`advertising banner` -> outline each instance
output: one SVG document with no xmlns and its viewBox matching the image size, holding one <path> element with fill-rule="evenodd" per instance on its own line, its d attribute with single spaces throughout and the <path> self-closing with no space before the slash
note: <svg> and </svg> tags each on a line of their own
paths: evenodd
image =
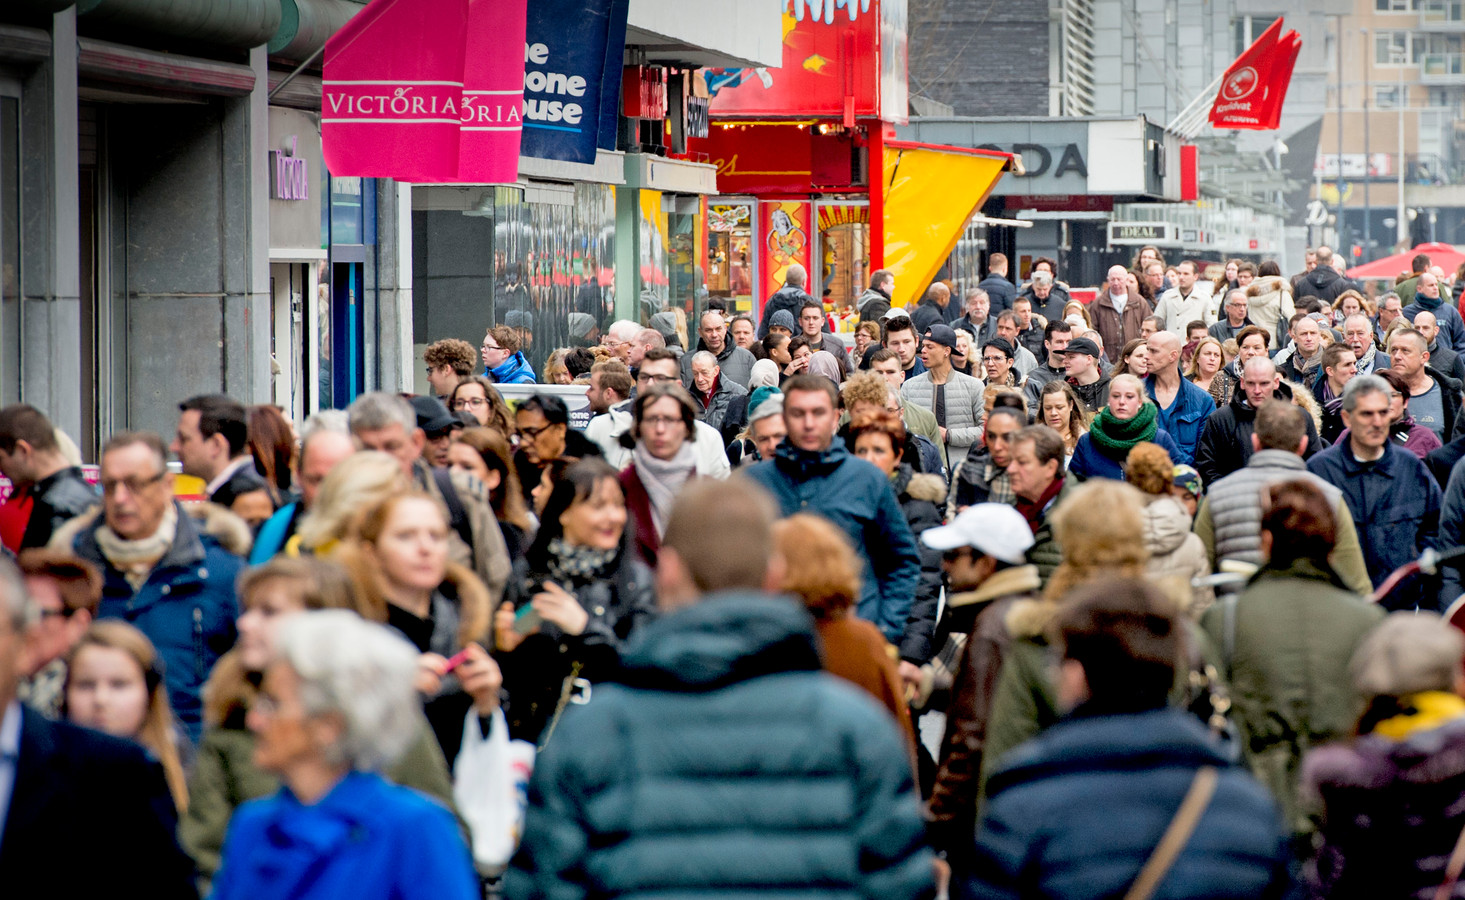
<svg viewBox="0 0 1465 900">
<path fill-rule="evenodd" d="M 811 271 L 812 249 L 811 233 L 812 203 L 807 200 L 772 200 L 759 203 L 760 233 L 765 237 L 761 248 L 763 281 L 761 295 L 756 298 L 761 313 L 762 304 L 783 285 L 788 267 L 796 263 L 804 266 L 806 271 Z"/>
<path fill-rule="evenodd" d="M 512 183 L 517 180 L 521 138 L 524 67 L 517 52 L 502 52 L 503 48 L 516 48 L 523 45 L 526 31 L 526 7 L 524 3 L 499 0 L 471 0 L 466 36 L 468 49 L 463 72 L 464 87 L 461 108 L 460 158 L 456 181 L 468 183 Z"/>
<path fill-rule="evenodd" d="M 1278 17 L 1226 71 L 1209 116 L 1210 123 L 1217 129 L 1271 130 L 1278 127 L 1281 110 L 1301 44 L 1301 38 L 1294 30 L 1282 35 L 1283 19 Z"/>
<path fill-rule="evenodd" d="M 529 6 L 525 37 L 523 130 L 521 153 L 525 156 L 586 164 L 594 162 L 600 136 L 610 37 L 618 31 L 623 35 L 629 3 L 624 0 L 535 0 Z M 616 60 L 609 89 L 619 97 L 622 44 L 614 49 Z"/>
<path fill-rule="evenodd" d="M 326 41 L 321 118 L 323 151 L 328 169 L 335 175 L 430 180 L 454 176 L 458 170 L 466 32 L 469 22 L 468 0 L 375 0 Z"/>
</svg>

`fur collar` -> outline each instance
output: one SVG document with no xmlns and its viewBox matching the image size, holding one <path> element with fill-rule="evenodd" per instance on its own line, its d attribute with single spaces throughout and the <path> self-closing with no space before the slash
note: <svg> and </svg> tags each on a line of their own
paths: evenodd
<svg viewBox="0 0 1465 900">
<path fill-rule="evenodd" d="M 252 547 L 253 537 L 247 522 L 222 506 L 207 502 L 186 502 L 178 505 L 191 516 L 201 532 L 212 537 L 228 552 L 246 557 Z M 86 512 L 68 521 L 57 529 L 48 545 L 52 549 L 71 550 L 78 535 L 83 531 L 94 524 L 103 510 L 99 504 Z"/>
<path fill-rule="evenodd" d="M 968 606 L 1005 596 L 1021 594 L 1029 594 L 1037 592 L 1041 586 L 1041 580 L 1036 565 L 1023 565 L 996 572 L 976 590 L 952 595 L 948 599 L 948 604 L 953 608 Z"/>
</svg>

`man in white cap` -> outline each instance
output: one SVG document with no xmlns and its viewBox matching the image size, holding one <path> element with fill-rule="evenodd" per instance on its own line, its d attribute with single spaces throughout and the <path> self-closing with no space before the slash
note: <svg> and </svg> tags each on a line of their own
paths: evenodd
<svg viewBox="0 0 1465 900">
<path fill-rule="evenodd" d="M 928 833 L 936 851 L 949 851 L 948 859 L 958 866 L 968 858 L 976 823 L 979 776 L 993 694 L 1010 639 L 1003 621 L 1007 611 L 1017 599 L 1038 597 L 1040 582 L 1037 567 L 1026 563 L 1026 554 L 1033 544 L 1032 532 L 1022 514 L 1006 503 L 977 503 L 959 514 L 949 525 L 927 529 L 920 538 L 923 544 L 943 552 L 943 567 L 947 577 L 949 632 L 967 635 L 954 678 L 938 772 L 929 804 Z"/>
</svg>

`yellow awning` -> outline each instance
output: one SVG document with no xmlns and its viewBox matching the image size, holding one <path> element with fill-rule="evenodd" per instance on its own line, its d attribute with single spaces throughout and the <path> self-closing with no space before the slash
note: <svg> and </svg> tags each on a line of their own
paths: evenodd
<svg viewBox="0 0 1465 900">
<path fill-rule="evenodd" d="M 882 169 L 884 237 L 883 267 L 896 274 L 895 306 L 913 306 L 952 252 L 972 216 L 979 210 L 1003 172 L 1016 166 L 1012 154 L 904 142 L 888 141 L 885 146 Z"/>
</svg>

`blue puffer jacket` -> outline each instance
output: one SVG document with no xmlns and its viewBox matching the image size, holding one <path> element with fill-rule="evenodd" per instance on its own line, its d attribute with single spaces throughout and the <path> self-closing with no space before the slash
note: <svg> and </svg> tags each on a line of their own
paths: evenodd
<svg viewBox="0 0 1465 900">
<path fill-rule="evenodd" d="M 1094 478 L 1105 478 L 1122 481 L 1126 478 L 1123 463 L 1106 453 L 1097 443 L 1093 442 L 1090 434 L 1086 432 L 1077 441 L 1073 457 L 1068 468 L 1078 480 L 1085 481 Z M 1158 428 L 1152 442 L 1166 451 L 1174 462 L 1182 455 L 1174 440 L 1164 428 Z"/>
<path fill-rule="evenodd" d="M 212 532 L 243 527 L 247 543 L 247 526 L 227 511 L 209 504 L 198 504 L 194 510 L 212 521 L 202 527 L 189 510 L 177 503 L 178 526 L 173 544 L 136 592 L 121 573 L 108 562 L 97 544 L 96 532 L 103 522 L 100 514 L 77 531 L 66 525 L 57 537 L 68 536 L 72 552 L 100 567 L 105 581 L 97 617 L 121 619 L 140 629 L 156 646 L 164 663 L 164 677 L 172 710 L 196 744 L 201 730 L 201 689 L 217 659 L 232 647 L 236 637 L 235 622 L 240 613 L 234 588 L 245 561 L 225 548 Z"/>
<path fill-rule="evenodd" d="M 529 790 L 523 842 L 506 877 L 504 895 L 513 899 L 583 900 L 588 897 L 748 900 L 755 898 L 825 898 L 829 900 L 912 900 L 932 894 L 932 875 L 909 759 L 893 721 L 869 696 L 821 671 L 813 624 L 796 600 L 747 594 L 709 596 L 642 629 L 623 653 L 620 684 L 599 686 L 587 705 L 567 708 L 556 735 L 537 758 Z"/>
<path fill-rule="evenodd" d="M 1060 897 L 1069 900 L 1122 897 L 1160 841 L 1201 765 L 1221 768 L 1217 789 L 1186 845 L 1156 890 L 1155 898 L 1255 898 L 1284 896 L 1289 887 L 1289 852 L 1271 796 L 1246 771 L 1233 765 L 1195 717 L 1183 710 L 1165 709 L 1137 714 L 1071 717 L 1054 725 L 1037 738 L 1012 752 L 987 784 L 987 808 L 979 829 L 972 875 L 965 884 L 953 884 L 952 898 Z"/>
<path fill-rule="evenodd" d="M 534 372 L 521 351 L 515 353 L 498 366 L 491 369 L 486 369 L 486 375 L 496 383 L 511 384 L 531 384 L 536 383 Z"/>
<path fill-rule="evenodd" d="M 842 441 L 835 440 L 825 451 L 801 451 L 786 439 L 777 449 L 775 457 L 747 468 L 748 475 L 771 493 L 785 517 L 805 511 L 822 515 L 844 530 L 863 562 L 862 589 L 856 614 L 878 626 L 890 642 L 899 642 L 918 586 L 921 562 L 916 543 L 887 476 L 873 465 L 850 454 Z"/>
<path fill-rule="evenodd" d="M 251 900 L 259 897 L 324 898 L 472 900 L 480 895 L 470 855 L 450 810 L 412 789 L 390 784 L 379 775 L 353 771 L 313 805 L 304 805 L 285 787 L 272 797 L 246 802 L 234 815 L 223 850 L 223 864 L 213 883 L 213 900 Z"/>
<path fill-rule="evenodd" d="M 1179 455 L 1172 457 L 1172 462 L 1178 465 L 1192 465 L 1202 429 L 1207 419 L 1217 408 L 1215 400 L 1207 391 L 1203 390 L 1186 378 L 1180 379 L 1180 390 L 1170 408 L 1159 407 L 1155 392 L 1155 380 L 1153 374 L 1145 379 L 1145 389 L 1148 396 L 1158 407 L 1158 427 L 1168 433 L 1179 451 Z"/>
<path fill-rule="evenodd" d="M 1385 454 L 1376 462 L 1360 463 L 1353 454 L 1349 442 L 1343 441 L 1309 459 L 1307 469 L 1341 490 L 1352 515 L 1372 583 L 1377 588 L 1396 568 L 1416 559 L 1425 548 L 1438 547 L 1438 530 L 1442 500 L 1441 490 L 1427 468 L 1413 453 L 1391 442 L 1385 444 Z M 1433 592 L 1426 598 L 1421 578 L 1406 579 L 1382 604 L 1389 609 L 1436 609 L 1439 599 Z"/>
</svg>

